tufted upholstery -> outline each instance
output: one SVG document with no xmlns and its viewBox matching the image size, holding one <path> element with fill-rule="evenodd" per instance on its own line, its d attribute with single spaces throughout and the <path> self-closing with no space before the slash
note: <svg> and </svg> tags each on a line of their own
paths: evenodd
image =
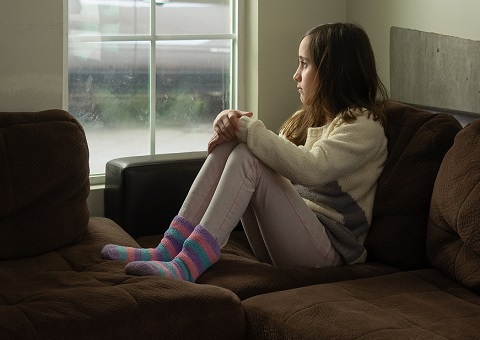
<svg viewBox="0 0 480 340">
<path fill-rule="evenodd" d="M 439 171 L 433 192 L 428 229 L 427 247 L 429 258 L 433 265 L 468 287 L 475 289 L 480 289 L 480 208 L 479 204 L 480 194 L 480 121 L 477 120 L 466 127 L 457 135 L 453 146 L 446 155 Z"/>
<path fill-rule="evenodd" d="M 0 259 L 16 258 L 41 254 L 68 244 L 80 237 L 85 231 L 89 215 L 86 201 L 89 191 L 88 147 L 83 129 L 77 121 L 65 111 L 57 110 L 51 110 L 42 112 L 26 113 L 0 113 L 0 197 Z"/>
<path fill-rule="evenodd" d="M 88 148 L 83 130 L 76 120 L 65 111 L 51 110 L 31 113 L 0 113 L 0 339 L 116 339 L 165 338 L 188 339 L 192 338 L 235 339 L 244 337 L 244 315 L 240 300 L 231 292 L 219 287 L 197 285 L 186 282 L 157 277 L 133 277 L 125 274 L 125 262 L 104 260 L 99 255 L 104 244 L 112 243 L 138 247 L 138 243 L 114 222 L 105 218 L 89 218 L 86 202 L 89 189 L 88 178 Z"/>
<path fill-rule="evenodd" d="M 457 120 L 448 114 L 432 114 L 413 107 L 395 102 L 389 102 L 386 111 L 387 119 L 388 157 L 383 171 L 378 181 L 373 213 L 372 225 L 365 243 L 369 256 L 367 261 L 378 261 L 405 269 L 415 269 L 429 266 L 425 246 L 426 228 L 431 195 L 436 176 L 444 155 L 453 143 L 454 137 L 461 128 Z"/>
<path fill-rule="evenodd" d="M 237 296 L 219 287 L 197 285 L 171 279 L 152 277 L 133 277 L 125 274 L 125 262 L 101 260 L 99 254 L 103 245 L 107 243 L 119 243 L 132 246 L 138 246 L 135 241 L 112 221 L 104 218 L 91 218 L 80 242 L 37 256 L 15 260 L 0 261 L 0 339 L 114 339 L 167 338 L 175 339 L 190 338 L 233 339 L 242 337 L 244 326 L 243 311 Z"/>
<path fill-rule="evenodd" d="M 246 313 L 247 325 L 247 339 L 406 339 L 478 339 L 478 325 L 480 321 L 480 296 L 434 269 L 411 270 L 378 277 L 317 285 L 261 295 L 243 301 Z"/>
</svg>

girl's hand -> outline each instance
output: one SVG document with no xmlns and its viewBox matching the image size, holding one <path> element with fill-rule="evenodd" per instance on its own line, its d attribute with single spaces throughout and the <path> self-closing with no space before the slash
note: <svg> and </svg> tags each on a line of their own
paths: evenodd
<svg viewBox="0 0 480 340">
<path fill-rule="evenodd" d="M 207 152 L 207 154 L 210 154 L 213 149 L 218 145 L 225 142 L 228 142 L 228 140 L 227 140 L 222 137 L 221 137 L 216 133 L 214 133 L 214 134 L 208 143 Z"/>
<path fill-rule="evenodd" d="M 240 129 L 239 120 L 242 116 L 252 117 L 254 113 L 250 112 L 237 110 L 225 110 L 218 114 L 214 121 L 213 126 L 215 133 L 220 137 L 226 141 L 228 141 L 236 139 L 236 131 Z"/>
<path fill-rule="evenodd" d="M 239 120 L 242 116 L 252 117 L 254 113 L 250 112 L 237 110 L 225 110 L 218 114 L 214 121 L 213 126 L 215 132 L 208 144 L 207 152 L 209 153 L 218 145 L 222 143 L 230 141 L 236 139 L 236 131 L 240 129 Z"/>
</svg>

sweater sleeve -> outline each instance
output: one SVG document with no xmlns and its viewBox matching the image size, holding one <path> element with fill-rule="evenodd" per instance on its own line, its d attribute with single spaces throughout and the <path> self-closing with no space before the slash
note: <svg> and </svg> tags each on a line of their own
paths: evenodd
<svg viewBox="0 0 480 340">
<path fill-rule="evenodd" d="M 385 139 L 383 128 L 379 122 L 362 115 L 351 123 L 337 121 L 334 128 L 329 129 L 323 137 L 314 135 L 319 130 L 311 129 L 309 136 L 315 140 L 311 147 L 297 146 L 267 129 L 262 121 L 244 117 L 240 119 L 241 128 L 237 135 L 241 142 L 245 142 L 251 151 L 261 160 L 272 169 L 293 182 L 308 187 L 317 187 L 336 180 L 356 170 L 371 160 L 384 147 Z"/>
</svg>

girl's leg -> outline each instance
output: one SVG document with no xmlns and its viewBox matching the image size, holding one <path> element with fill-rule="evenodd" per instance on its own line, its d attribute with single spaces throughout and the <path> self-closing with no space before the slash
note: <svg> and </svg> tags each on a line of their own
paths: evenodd
<svg viewBox="0 0 480 340">
<path fill-rule="evenodd" d="M 183 204 L 179 211 L 179 215 L 187 219 L 194 225 L 198 225 L 203 217 L 209 205 L 216 190 L 221 177 L 224 171 L 229 156 L 238 144 L 237 140 L 232 142 L 223 143 L 214 148 L 214 150 L 210 153 L 196 178 L 193 183 Z"/>
<path fill-rule="evenodd" d="M 236 142 L 231 142 L 222 144 L 216 147 L 206 160 L 195 180 L 185 201 L 178 214 L 172 221 L 164 236 L 159 244 L 156 248 L 135 248 L 109 244 L 103 247 L 101 254 L 103 258 L 114 260 L 139 261 L 171 261 L 181 250 L 185 241 L 199 222 L 209 204 L 224 168 L 227 159 L 230 153 L 238 143 Z"/>
<path fill-rule="evenodd" d="M 258 225 L 245 224 L 244 228 L 252 247 L 263 242 L 273 264 L 277 266 L 292 266 L 319 267 L 336 266 L 343 263 L 342 258 L 332 245 L 323 225 L 303 200 L 289 180 L 267 168 L 250 202 Z M 263 240 L 257 240 L 259 234 Z M 259 232 L 254 230 L 258 228 Z M 252 238 L 256 240 L 251 242 Z"/>
<path fill-rule="evenodd" d="M 335 266 L 342 263 L 341 257 L 332 245 L 324 227 L 295 189 L 289 180 L 273 171 L 250 152 L 245 144 L 239 144 L 230 155 L 226 163 L 224 171 L 210 204 L 200 222 L 217 241 L 221 248 L 226 243 L 231 232 L 245 212 L 252 213 L 246 209 L 250 203 L 258 224 L 258 229 L 246 227 L 247 237 L 263 261 L 270 259 L 274 265 L 317 267 Z M 254 221 L 251 216 L 246 215 L 243 222 Z M 259 236 L 263 237 L 263 242 L 259 241 Z M 266 248 L 269 256 L 265 252 Z"/>
<path fill-rule="evenodd" d="M 193 186 L 192 191 L 181 210 L 189 218 L 193 218 L 203 211 L 203 216 L 194 231 L 185 242 L 182 250 L 176 258 L 169 262 L 149 261 L 130 262 L 126 267 L 127 273 L 135 275 L 159 275 L 195 281 L 207 268 L 217 261 L 220 255 L 220 248 L 224 246 L 228 239 L 231 232 L 237 224 L 247 207 L 266 166 L 261 162 L 250 152 L 245 144 L 238 144 L 229 155 L 224 167 L 222 171 L 218 184 L 213 188 L 208 183 L 198 183 L 198 187 L 204 190 L 198 190 Z M 217 174 L 216 169 L 210 169 Z"/>
<path fill-rule="evenodd" d="M 251 203 L 250 203 L 241 219 L 242 225 L 246 235 L 251 248 L 256 258 L 262 262 L 272 264 L 272 262 L 261 233 L 255 212 L 253 208 Z"/>
<path fill-rule="evenodd" d="M 323 227 L 292 186 L 285 186 L 288 181 L 273 172 L 253 155 L 244 144 L 239 144 L 230 154 L 215 191 L 199 225 L 186 241 L 182 250 L 176 258 L 169 262 L 150 261 L 146 262 L 133 262 L 127 265 L 127 273 L 138 275 L 161 275 L 194 281 L 210 266 L 218 260 L 220 248 L 226 243 L 231 232 L 245 211 L 253 195 L 255 199 L 253 205 L 254 209 L 271 209 L 271 211 L 257 215 L 266 245 L 274 264 L 321 266 L 340 264 L 340 258 L 333 248 Z M 280 199 L 269 195 L 281 195 Z M 265 223 L 264 218 L 273 218 Z M 273 190 L 268 188 L 274 186 Z M 188 209 L 194 210 L 192 206 Z"/>
</svg>

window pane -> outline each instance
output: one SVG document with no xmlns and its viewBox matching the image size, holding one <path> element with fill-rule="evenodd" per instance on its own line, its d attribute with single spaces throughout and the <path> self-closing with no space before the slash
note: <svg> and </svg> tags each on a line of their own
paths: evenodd
<svg viewBox="0 0 480 340">
<path fill-rule="evenodd" d="M 230 14 L 230 0 L 197 0 L 187 1 L 171 0 L 169 1 L 157 1 L 156 12 L 156 30 L 157 34 L 226 34 L 231 33 Z"/>
<path fill-rule="evenodd" d="M 212 121 L 219 112 L 230 106 L 230 63 L 233 40 L 231 20 L 233 0 L 154 0 L 155 6 L 151 8 L 152 0 L 69 0 L 69 99 L 68 110 L 84 125 L 90 148 L 90 162 L 91 174 L 104 174 L 106 162 L 114 158 L 150 154 L 152 142 L 157 153 L 166 153 L 205 150 L 212 133 Z M 154 65 L 150 65 L 150 47 L 154 40 L 156 45 Z M 155 11 L 155 29 L 151 32 L 150 11 Z M 150 80 L 156 75 L 155 88 L 150 88 Z M 149 125 L 152 120 L 156 122 L 154 135 Z M 150 97 L 152 93 L 156 95 L 153 102 Z M 156 107 L 149 107 L 155 101 Z"/>
<path fill-rule="evenodd" d="M 208 141 L 212 135 L 212 122 L 219 112 L 229 107 L 230 97 L 230 66 L 231 40 L 203 40 L 187 41 L 157 41 L 157 100 L 156 119 L 157 123 L 156 148 L 157 153 L 206 150 Z"/>
<path fill-rule="evenodd" d="M 71 36 L 80 35 L 106 35 L 129 34 L 149 34 L 150 30 L 150 1 L 140 0 L 69 0 L 69 33 Z"/>
<path fill-rule="evenodd" d="M 106 161 L 119 157 L 149 154 L 149 77 L 148 72 L 149 44 L 145 42 L 108 42 L 98 43 L 70 42 L 69 49 L 69 112 L 81 122 L 86 132 L 90 150 L 90 160 L 91 174 L 104 173 Z"/>
</svg>

